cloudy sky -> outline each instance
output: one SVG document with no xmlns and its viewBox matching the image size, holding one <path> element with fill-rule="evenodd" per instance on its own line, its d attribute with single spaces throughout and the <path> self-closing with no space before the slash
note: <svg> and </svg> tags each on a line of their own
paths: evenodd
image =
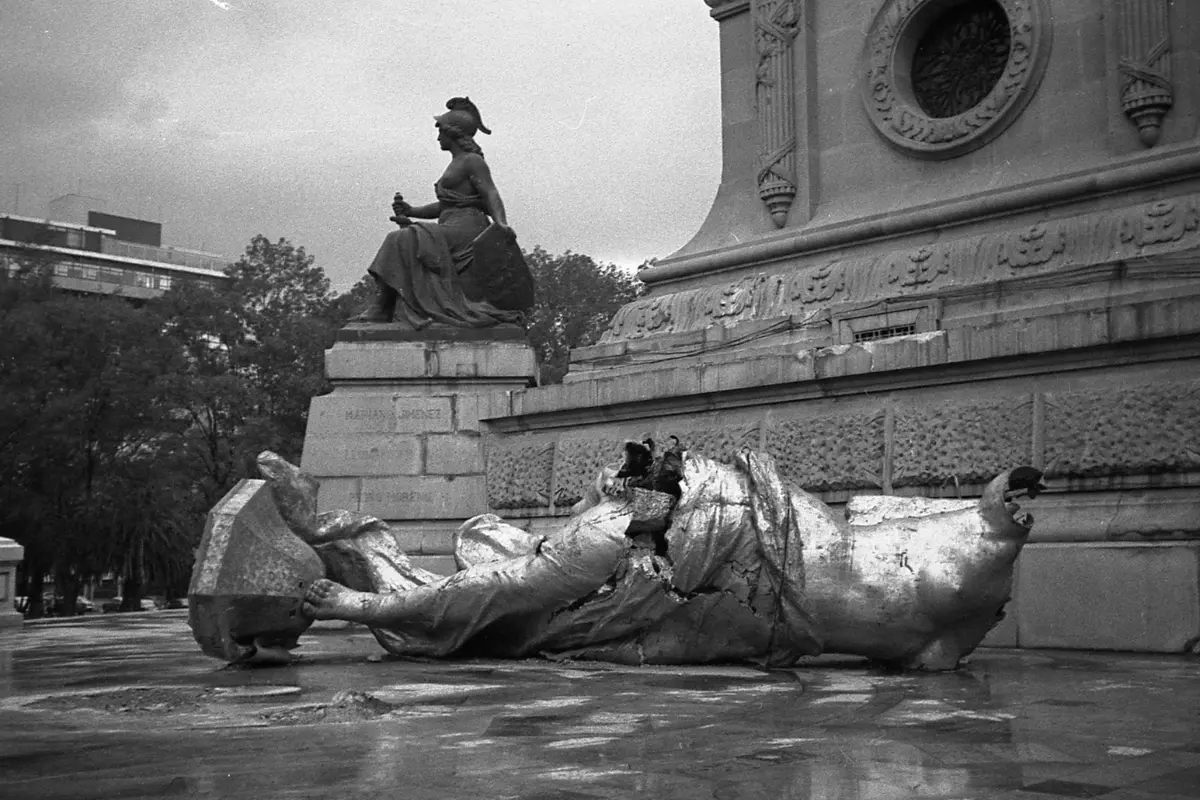
<svg viewBox="0 0 1200 800">
<path fill-rule="evenodd" d="M 493 136 L 478 136 L 523 246 L 588 253 L 601 260 L 629 266 L 676 251 L 699 227 L 715 193 L 720 169 L 718 30 L 701 0 L 228 0 L 0 0 L 0 211 L 45 217 L 49 199 L 71 191 L 103 198 L 107 212 L 163 221 L 165 243 L 238 256 L 255 233 L 305 246 L 341 290 L 360 277 L 387 229 L 391 195 L 400 190 L 411 203 L 428 202 L 447 157 L 437 147 L 432 118 L 451 96 L 467 94 L 477 103 Z"/>
</svg>

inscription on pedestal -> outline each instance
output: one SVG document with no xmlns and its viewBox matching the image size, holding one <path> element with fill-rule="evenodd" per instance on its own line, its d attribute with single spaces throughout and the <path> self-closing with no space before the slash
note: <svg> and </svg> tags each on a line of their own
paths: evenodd
<svg viewBox="0 0 1200 800">
<path fill-rule="evenodd" d="M 335 436 L 311 436 L 305 450 L 304 469 L 318 476 L 350 476 L 373 475 L 416 474 L 421 473 L 421 445 L 416 436 L 365 434 L 360 433 Z"/>
<path fill-rule="evenodd" d="M 352 409 L 345 412 L 344 419 L 349 427 L 371 431 L 384 431 L 389 428 L 393 419 L 393 415 L 390 410 L 380 409 Z"/>
<path fill-rule="evenodd" d="M 407 396 L 390 393 L 364 394 L 328 395 L 314 398 L 309 421 L 310 435 L 323 437 L 329 435 L 445 432 L 452 429 L 451 399 L 447 397 L 427 397 Z"/>
<path fill-rule="evenodd" d="M 395 399 L 395 423 L 397 432 L 427 433 L 432 432 L 443 432 L 452 430 L 452 419 L 450 398 L 446 397 L 408 397 L 400 396 Z"/>
<path fill-rule="evenodd" d="M 456 478 L 428 476 L 383 478 L 363 477 L 359 510 L 386 519 L 451 519 L 462 520 L 487 511 L 483 476 L 467 476 Z"/>
<path fill-rule="evenodd" d="M 395 433 L 395 410 L 393 396 L 389 394 L 326 395 L 313 398 L 309 419 L 309 435 L 326 436 L 336 434 L 375 433 Z"/>
</svg>

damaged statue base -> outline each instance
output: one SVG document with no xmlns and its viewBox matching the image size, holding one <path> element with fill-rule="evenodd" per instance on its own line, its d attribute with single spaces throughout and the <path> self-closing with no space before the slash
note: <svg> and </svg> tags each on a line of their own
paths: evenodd
<svg viewBox="0 0 1200 800">
<path fill-rule="evenodd" d="M 385 649 L 401 656 L 577 657 L 631 664 L 745 662 L 781 666 L 824 652 L 860 655 L 903 668 L 950 669 L 975 648 L 999 617 L 1010 595 L 1013 564 L 1029 533 L 1030 518 L 1014 519 L 1017 507 L 1007 496 L 1035 486 L 1040 474 L 1027 467 L 996 477 L 979 500 L 946 501 L 900 498 L 855 498 L 848 519 L 780 478 L 769 455 L 749 452 L 729 466 L 686 453 L 679 501 L 670 515 L 665 556 L 656 554 L 648 536 L 627 537 L 634 510 L 624 497 L 600 496 L 547 537 L 530 534 L 487 514 L 466 521 L 455 537 L 459 572 L 443 578 L 412 568 L 383 522 L 351 511 L 315 515 L 315 481 L 273 454 L 263 453 L 259 462 L 290 529 L 314 547 L 327 572 L 308 592 L 303 612 L 319 619 L 340 619 L 367 624 Z"/>
</svg>

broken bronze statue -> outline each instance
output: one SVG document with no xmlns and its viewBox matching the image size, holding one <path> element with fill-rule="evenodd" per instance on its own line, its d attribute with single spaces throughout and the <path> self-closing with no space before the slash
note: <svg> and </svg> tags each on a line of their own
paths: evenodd
<svg viewBox="0 0 1200 800">
<path fill-rule="evenodd" d="M 859 655 L 903 669 L 953 669 L 998 621 L 1011 592 L 1013 566 L 1033 522 L 1012 500 L 1041 490 L 1039 471 L 1025 466 L 995 477 L 978 500 L 938 500 L 877 496 L 851 498 L 843 515 L 781 478 L 770 455 L 746 450 L 727 465 L 674 447 L 656 460 L 678 459 L 675 503 L 642 502 L 617 463 L 602 472 L 595 486 L 558 530 L 546 537 L 529 533 L 486 513 L 466 521 L 454 536 L 458 572 L 445 578 L 412 566 L 386 522 L 355 511 L 316 512 L 316 481 L 273 453 L 264 452 L 257 461 L 266 481 L 242 481 L 211 511 L 189 597 L 192 629 L 205 654 L 231 661 L 283 659 L 312 618 L 348 620 L 368 625 L 384 649 L 402 656 L 573 657 L 631 664 L 742 662 L 781 667 L 822 652 Z M 664 527 L 665 555 L 636 526 Z"/>
</svg>

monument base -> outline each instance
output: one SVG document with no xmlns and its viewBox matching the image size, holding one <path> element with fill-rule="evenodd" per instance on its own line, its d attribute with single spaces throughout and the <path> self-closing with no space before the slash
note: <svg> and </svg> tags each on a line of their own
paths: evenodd
<svg viewBox="0 0 1200 800">
<path fill-rule="evenodd" d="M 23 547 L 10 539 L 0 537 L 0 628 L 21 626 L 25 617 L 14 608 L 14 601 L 17 593 L 16 574 L 17 567 L 23 559 Z"/>
<path fill-rule="evenodd" d="M 301 467 L 321 481 L 318 510 L 353 509 L 389 520 L 400 533 L 402 548 L 411 555 L 413 564 L 443 574 L 453 571 L 452 533 L 464 519 L 488 511 L 485 454 L 480 419 L 512 415 L 512 394 L 534 385 L 537 367 L 535 352 L 520 329 L 429 329 L 416 333 L 387 325 L 347 326 L 326 355 L 326 372 L 335 389 L 311 402 Z"/>
</svg>

